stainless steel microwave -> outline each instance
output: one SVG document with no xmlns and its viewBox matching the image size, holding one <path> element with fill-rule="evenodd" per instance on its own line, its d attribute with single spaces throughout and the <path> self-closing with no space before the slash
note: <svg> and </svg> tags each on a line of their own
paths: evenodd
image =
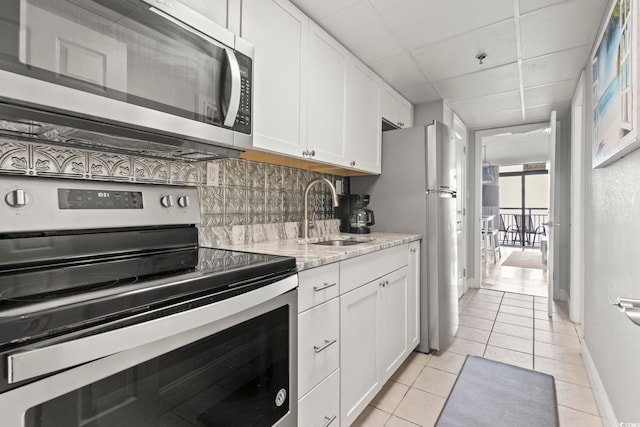
<svg viewBox="0 0 640 427">
<path fill-rule="evenodd" d="M 0 10 L 0 103 L 55 113 L 59 115 L 180 137 L 191 141 L 246 150 L 252 146 L 252 72 L 253 46 L 176 0 L 3 0 Z"/>
</svg>

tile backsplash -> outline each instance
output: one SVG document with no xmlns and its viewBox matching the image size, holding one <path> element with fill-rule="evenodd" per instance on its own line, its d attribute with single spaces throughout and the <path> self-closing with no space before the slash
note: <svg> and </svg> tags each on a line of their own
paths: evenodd
<svg viewBox="0 0 640 427">
<path fill-rule="evenodd" d="M 233 158 L 205 161 L 183 161 L 124 154 L 106 151 L 97 151 L 47 144 L 40 142 L 0 136 L 0 173 L 43 177 L 198 186 L 201 204 L 201 239 L 214 244 L 238 243 L 279 238 L 290 238 L 298 235 L 304 209 L 303 196 L 306 185 L 314 179 L 325 178 L 334 183 L 341 177 L 312 171 Z M 316 184 L 309 193 L 309 218 L 315 220 L 333 219 L 330 192 L 326 185 Z M 335 220 L 314 229 L 314 234 L 335 232 Z"/>
</svg>

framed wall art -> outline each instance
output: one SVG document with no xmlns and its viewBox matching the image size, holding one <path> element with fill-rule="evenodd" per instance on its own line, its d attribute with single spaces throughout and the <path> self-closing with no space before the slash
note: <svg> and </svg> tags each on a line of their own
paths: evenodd
<svg viewBox="0 0 640 427">
<path fill-rule="evenodd" d="M 637 48 L 638 42 L 637 19 L 637 0 L 615 0 L 608 11 L 605 22 L 591 56 L 592 78 L 593 138 L 592 145 L 592 164 L 593 168 L 606 166 L 639 147 L 638 130 L 638 110 L 637 106 L 638 88 L 638 71 Z"/>
</svg>

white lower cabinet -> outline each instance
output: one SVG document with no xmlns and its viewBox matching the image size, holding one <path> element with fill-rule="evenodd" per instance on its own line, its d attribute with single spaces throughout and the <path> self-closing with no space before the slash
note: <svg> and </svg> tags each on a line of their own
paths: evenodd
<svg viewBox="0 0 640 427">
<path fill-rule="evenodd" d="M 383 385 L 400 366 L 411 351 L 408 346 L 407 332 L 408 274 L 408 267 L 404 267 L 384 277 L 381 289 L 379 289 L 380 301 L 380 366 L 382 370 L 382 379 Z"/>
<path fill-rule="evenodd" d="M 409 266 L 408 287 L 407 310 L 407 330 L 408 346 L 410 350 L 415 349 L 419 343 L 420 339 L 420 277 L 421 273 L 420 266 L 420 249 L 421 241 L 409 242 Z"/>
<path fill-rule="evenodd" d="M 340 297 L 340 310 L 341 324 L 340 331 L 341 339 L 344 343 L 341 353 L 340 364 L 342 372 L 340 384 L 341 410 L 341 418 L 343 427 L 350 425 L 382 387 L 379 365 L 380 357 L 380 299 L 378 294 L 380 286 L 378 282 L 371 282 Z"/>
<path fill-rule="evenodd" d="M 331 264 L 303 271 L 300 275 L 298 330 L 298 426 L 350 426 L 417 345 L 419 340 L 419 279 L 420 241 L 390 248 Z"/>
<path fill-rule="evenodd" d="M 406 312 L 407 300 L 408 266 L 395 271 L 345 294 L 340 296 L 340 313 L 341 317 L 340 332 L 342 345 L 340 363 L 342 371 L 340 392 L 341 396 L 341 412 L 343 425 L 350 425 L 365 408 L 386 382 L 408 356 L 409 352 L 407 344 L 407 316 Z"/>
<path fill-rule="evenodd" d="M 340 425 L 339 415 L 339 402 L 340 370 L 338 369 L 299 400 L 298 409 L 298 427 L 336 427 Z"/>
</svg>

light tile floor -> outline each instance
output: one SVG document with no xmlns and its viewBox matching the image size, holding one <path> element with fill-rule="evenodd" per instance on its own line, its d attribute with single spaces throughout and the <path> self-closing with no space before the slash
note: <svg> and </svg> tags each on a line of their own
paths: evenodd
<svg viewBox="0 0 640 427">
<path fill-rule="evenodd" d="M 371 427 L 402 427 L 433 426 L 451 390 L 467 354 L 473 354 L 550 374 L 555 377 L 560 422 L 562 427 L 579 427 L 602 426 L 598 411 L 581 356 L 580 343 L 574 324 L 570 322 L 565 305 L 555 304 L 552 320 L 547 317 L 547 299 L 543 297 L 484 289 L 472 289 L 460 299 L 460 327 L 454 342 L 446 351 L 430 355 L 414 352 L 382 389 L 353 425 Z"/>
</svg>

